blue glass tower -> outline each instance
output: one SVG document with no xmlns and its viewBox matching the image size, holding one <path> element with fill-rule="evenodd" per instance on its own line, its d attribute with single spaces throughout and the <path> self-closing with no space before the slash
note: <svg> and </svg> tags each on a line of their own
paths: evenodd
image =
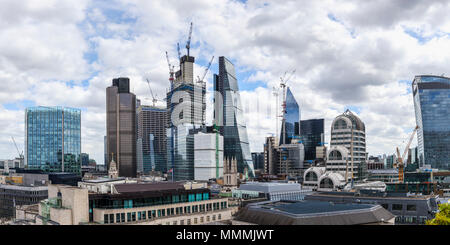
<svg viewBox="0 0 450 245">
<path fill-rule="evenodd" d="M 59 107 L 48 107 L 40 106 L 38 107 L 30 107 L 25 110 L 25 160 L 26 164 L 29 169 L 39 169 L 48 172 L 68 172 L 81 174 L 81 161 L 80 157 L 81 151 L 81 112 L 79 109 Z M 64 158 L 64 165 L 60 164 Z"/>
<path fill-rule="evenodd" d="M 412 84 L 412 87 L 416 118 L 416 122 L 419 127 L 417 134 L 418 142 L 418 156 L 420 166 L 429 165 L 433 168 L 446 170 L 450 170 L 450 78 L 439 76 L 423 75 L 421 76 L 416 76 Z"/>
<path fill-rule="evenodd" d="M 287 88 L 286 97 L 286 103 L 285 126 L 285 132 L 283 136 L 283 131 L 281 131 L 280 140 L 280 145 L 284 143 L 286 144 L 290 144 L 292 139 L 293 139 L 296 134 L 298 135 L 299 129 L 300 113 L 300 109 L 296 100 L 291 91 L 289 87 Z M 285 143 L 284 141 L 285 138 Z"/>
<path fill-rule="evenodd" d="M 186 55 L 180 58 L 180 69 L 175 74 L 175 80 L 171 82 L 171 86 L 170 90 L 167 94 L 167 108 L 168 126 L 166 130 L 167 142 L 167 168 L 171 173 L 175 181 L 182 180 L 194 180 L 194 135 L 197 130 L 205 125 L 205 114 L 206 106 L 205 102 L 206 88 L 206 83 L 202 81 L 194 81 L 193 76 L 193 69 L 195 58 L 191 56 Z"/>
<path fill-rule="evenodd" d="M 250 177 L 254 177 L 254 171 L 253 162 L 250 150 L 247 132 L 239 92 L 234 65 L 227 59 L 222 56 L 219 59 L 219 75 L 214 75 L 214 91 L 216 91 L 215 100 L 215 109 L 216 110 L 214 117 L 215 122 L 219 127 L 220 131 L 224 137 L 224 157 L 229 158 L 236 158 L 237 162 L 237 168 L 238 172 L 243 173 L 247 170 Z M 222 98 L 222 105 L 219 104 L 218 94 L 220 94 Z"/>
</svg>

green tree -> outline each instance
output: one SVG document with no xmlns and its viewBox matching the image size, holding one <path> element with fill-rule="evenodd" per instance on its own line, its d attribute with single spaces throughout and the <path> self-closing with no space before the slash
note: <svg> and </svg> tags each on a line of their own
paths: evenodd
<svg viewBox="0 0 450 245">
<path fill-rule="evenodd" d="M 450 205 L 449 203 L 439 204 L 439 211 L 434 219 L 426 221 L 426 225 L 450 225 Z"/>
</svg>

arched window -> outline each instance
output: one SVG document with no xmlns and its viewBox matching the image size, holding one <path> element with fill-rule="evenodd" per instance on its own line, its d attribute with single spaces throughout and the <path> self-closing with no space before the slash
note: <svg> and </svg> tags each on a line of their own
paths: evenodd
<svg viewBox="0 0 450 245">
<path fill-rule="evenodd" d="M 308 172 L 306 175 L 306 181 L 317 181 L 317 177 L 316 173 L 312 172 Z"/>
<path fill-rule="evenodd" d="M 334 150 L 331 152 L 330 153 L 328 157 L 329 160 L 343 160 L 343 158 L 341 152 L 337 151 L 338 150 Z"/>
<path fill-rule="evenodd" d="M 332 180 L 329 178 L 325 178 L 321 180 L 320 184 L 320 188 L 327 188 L 331 189 L 335 187 L 334 186 Z"/>
<path fill-rule="evenodd" d="M 334 125 L 334 129 L 345 129 L 347 128 L 347 124 L 344 120 L 340 119 L 341 120 L 337 120 Z"/>
</svg>

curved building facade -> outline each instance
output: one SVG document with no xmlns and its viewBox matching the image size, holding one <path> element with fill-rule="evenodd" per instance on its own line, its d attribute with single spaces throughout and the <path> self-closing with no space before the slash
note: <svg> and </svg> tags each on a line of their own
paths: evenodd
<svg viewBox="0 0 450 245">
<path fill-rule="evenodd" d="M 286 103 L 285 126 L 285 131 L 284 135 L 282 130 L 281 132 L 280 141 L 279 145 L 286 144 L 290 144 L 295 135 L 299 134 L 300 109 L 298 104 L 289 87 L 287 87 L 286 96 Z"/>
<path fill-rule="evenodd" d="M 238 172 L 243 173 L 247 170 L 250 177 L 254 177 L 254 171 L 253 162 L 250 150 L 247 130 L 240 98 L 239 89 L 234 66 L 229 60 L 222 56 L 219 59 L 219 75 L 214 75 L 214 90 L 222 96 L 222 105 L 219 104 L 219 98 L 214 99 L 217 100 L 215 107 L 216 113 L 214 113 L 214 122 L 219 125 L 220 131 L 224 137 L 224 156 L 228 158 L 236 158 L 237 162 Z"/>
<path fill-rule="evenodd" d="M 330 148 L 327 153 L 328 157 L 327 162 L 327 171 L 340 172 L 344 177 L 347 172 L 347 179 L 349 180 L 353 177 L 354 181 L 360 179 L 364 171 L 364 166 L 367 166 L 366 140 L 365 137 L 365 124 L 354 114 L 349 109 L 347 111 L 335 118 L 331 125 L 331 135 Z"/>
<path fill-rule="evenodd" d="M 416 122 L 419 127 L 417 134 L 418 144 L 418 157 L 420 166 L 427 165 L 437 169 L 450 170 L 450 78 L 439 76 L 424 75 L 422 76 L 416 76 L 412 84 L 412 88 L 416 118 Z"/>
</svg>

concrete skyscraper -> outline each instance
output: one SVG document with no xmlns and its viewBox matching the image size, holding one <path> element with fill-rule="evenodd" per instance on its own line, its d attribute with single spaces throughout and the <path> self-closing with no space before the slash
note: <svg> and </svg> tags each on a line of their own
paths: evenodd
<svg viewBox="0 0 450 245">
<path fill-rule="evenodd" d="M 214 89 L 215 93 L 214 118 L 214 122 L 220 129 L 221 134 L 224 136 L 224 154 L 225 158 L 235 158 L 237 162 L 237 168 L 238 172 L 243 173 L 247 170 L 250 177 L 254 177 L 254 170 L 252 158 L 249 145 L 248 136 L 241 103 L 238 84 L 234 66 L 229 60 L 222 56 L 219 59 L 219 75 L 214 75 Z"/>
<path fill-rule="evenodd" d="M 412 84 L 412 87 L 417 126 L 420 126 L 417 132 L 418 146 L 418 152 L 419 166 L 423 167 L 427 165 L 433 168 L 445 170 L 450 170 L 450 78 L 439 76 L 424 75 L 422 76 L 416 76 Z"/>
<path fill-rule="evenodd" d="M 327 160 L 326 171 L 337 172 L 343 176 L 347 176 L 348 181 L 352 179 L 352 174 L 354 180 L 358 180 L 365 170 L 364 166 L 367 166 L 367 160 L 365 130 L 365 125 L 359 117 L 358 117 L 349 110 L 348 110 L 335 118 L 331 125 L 331 135 L 330 148 L 327 154 L 328 155 Z"/>
<path fill-rule="evenodd" d="M 130 83 L 129 78 L 116 78 L 112 80 L 112 85 L 106 89 L 106 110 L 107 118 L 106 122 L 107 136 L 107 148 L 108 152 L 107 161 L 107 168 L 108 170 L 110 161 L 113 153 L 116 162 L 120 177 L 136 177 L 137 166 L 136 141 L 136 96 L 132 93 L 130 93 Z"/>
<path fill-rule="evenodd" d="M 81 174 L 81 162 L 80 158 L 81 150 L 81 111 L 78 109 L 63 107 L 50 107 L 41 106 L 37 107 L 30 107 L 25 110 L 25 162 L 28 169 L 40 169 L 47 172 L 69 172 Z M 64 158 L 64 164 L 61 163 Z"/>
</svg>

